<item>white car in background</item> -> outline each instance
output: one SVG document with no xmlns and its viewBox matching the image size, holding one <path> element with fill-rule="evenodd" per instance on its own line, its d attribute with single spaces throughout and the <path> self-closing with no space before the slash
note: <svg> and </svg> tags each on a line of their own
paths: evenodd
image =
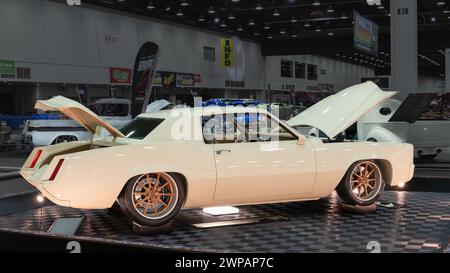
<svg viewBox="0 0 450 273">
<path fill-rule="evenodd" d="M 450 146 L 450 120 L 446 113 L 438 113 L 434 110 L 433 101 L 436 95 L 431 93 L 415 93 L 408 96 L 403 102 L 395 99 L 390 99 L 379 105 L 360 119 L 357 125 L 358 135 L 358 139 L 377 142 L 406 143 L 410 143 L 414 145 L 416 157 L 424 159 L 432 159 Z"/>
<path fill-rule="evenodd" d="M 62 115 L 61 119 L 45 120 L 30 120 L 26 121 L 22 134 L 22 136 L 32 142 L 33 146 L 44 146 L 61 143 L 82 140 L 86 140 L 92 137 L 92 134 L 77 122 Z M 91 110 L 100 116 L 114 127 L 119 128 L 131 121 L 130 101 L 126 99 L 116 98 L 105 98 L 98 100 L 94 103 L 88 106 Z M 103 130 L 100 134 L 107 134 L 107 132 Z"/>
<path fill-rule="evenodd" d="M 166 224 L 177 215 L 181 208 L 201 208 L 228 205 L 243 205 L 313 200 L 325 197 L 335 190 L 346 203 L 364 206 L 372 204 L 378 200 L 385 185 L 395 186 L 408 182 L 412 177 L 414 170 L 412 145 L 401 143 L 378 143 L 370 142 L 326 143 L 318 138 L 307 138 L 290 126 L 306 125 L 319 128 L 332 138 L 340 133 L 377 104 L 392 96 L 395 92 L 383 92 L 376 85 L 368 83 L 352 87 L 325 99 L 285 123 L 265 110 L 252 107 L 212 107 L 175 109 L 141 114 L 119 131 L 81 104 L 62 97 L 37 102 L 36 107 L 45 110 L 60 111 L 75 120 L 92 133 L 99 127 L 105 128 L 112 135 L 106 138 L 58 144 L 34 149 L 20 171 L 21 175 L 51 201 L 62 206 L 87 209 L 108 209 L 116 202 L 133 221 L 143 225 L 154 226 Z M 228 123 L 233 124 L 234 131 L 229 131 Z"/>
</svg>

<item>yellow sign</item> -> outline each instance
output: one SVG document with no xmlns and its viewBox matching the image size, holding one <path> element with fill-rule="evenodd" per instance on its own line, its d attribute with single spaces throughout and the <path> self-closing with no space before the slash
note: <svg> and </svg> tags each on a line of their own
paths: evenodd
<svg viewBox="0 0 450 273">
<path fill-rule="evenodd" d="M 234 41 L 231 39 L 224 38 L 222 39 L 221 40 L 221 62 L 223 66 L 228 68 L 233 67 L 234 67 Z"/>
</svg>

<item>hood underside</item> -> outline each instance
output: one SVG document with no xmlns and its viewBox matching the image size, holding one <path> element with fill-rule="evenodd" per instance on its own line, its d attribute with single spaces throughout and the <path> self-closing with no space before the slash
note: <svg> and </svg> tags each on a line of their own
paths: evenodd
<svg viewBox="0 0 450 273">
<path fill-rule="evenodd" d="M 377 85 L 370 81 L 345 89 L 322 100 L 293 118 L 287 121 L 287 124 L 291 126 L 309 126 L 314 127 L 324 132 L 328 137 L 333 138 L 348 128 L 364 115 L 380 103 L 394 96 L 398 92 L 386 92 L 381 90 Z"/>
<path fill-rule="evenodd" d="M 114 137 L 124 137 L 124 135 L 110 124 L 106 122 L 86 107 L 79 103 L 75 101 L 66 98 L 62 96 L 58 96 L 47 100 L 38 100 L 36 103 L 35 108 L 44 111 L 57 111 L 61 112 L 75 121 L 84 127 L 89 131 L 95 135 L 98 126 L 104 128 Z"/>
</svg>

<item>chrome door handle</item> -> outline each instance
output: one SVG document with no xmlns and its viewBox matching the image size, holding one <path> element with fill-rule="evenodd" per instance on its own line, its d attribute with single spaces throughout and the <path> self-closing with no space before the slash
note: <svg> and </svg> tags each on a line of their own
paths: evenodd
<svg viewBox="0 0 450 273">
<path fill-rule="evenodd" d="M 231 150 L 227 149 L 223 150 L 217 150 L 214 152 L 218 155 L 219 155 L 223 152 L 231 152 Z"/>
</svg>

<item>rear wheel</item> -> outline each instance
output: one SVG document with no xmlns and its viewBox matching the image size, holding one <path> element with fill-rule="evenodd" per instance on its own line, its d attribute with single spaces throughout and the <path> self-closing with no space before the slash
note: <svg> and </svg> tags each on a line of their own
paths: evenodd
<svg viewBox="0 0 450 273">
<path fill-rule="evenodd" d="M 170 175 L 166 173 L 150 173 L 136 177 L 128 182 L 124 190 L 119 198 L 119 204 L 127 211 L 129 216 L 137 223 L 149 226 L 157 226 L 165 224 L 174 218 L 179 211 L 183 203 L 185 196 L 184 189 L 184 185 L 177 175 L 174 174 Z"/>
<path fill-rule="evenodd" d="M 353 164 L 349 169 L 343 180 L 341 182 L 336 189 L 337 193 L 344 202 L 354 205 L 366 206 L 375 203 L 380 197 L 384 189 L 385 183 L 383 177 L 382 169 L 377 162 L 370 160 L 365 161 L 360 161 Z"/>
<path fill-rule="evenodd" d="M 63 136 L 58 136 L 53 142 L 52 144 L 57 144 L 69 142 L 73 142 L 78 140 L 76 136 L 70 135 L 61 135 Z"/>
</svg>

